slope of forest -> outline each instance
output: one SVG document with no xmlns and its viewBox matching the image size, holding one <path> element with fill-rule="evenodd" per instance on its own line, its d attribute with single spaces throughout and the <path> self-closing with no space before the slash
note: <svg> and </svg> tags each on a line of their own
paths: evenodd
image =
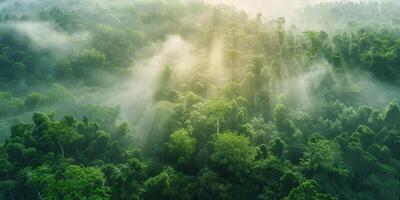
<svg viewBox="0 0 400 200">
<path fill-rule="evenodd" d="M 372 200 L 378 199 L 395 200 L 400 199 L 400 107 L 398 103 L 400 95 L 400 54 L 399 3 L 328 3 L 306 7 L 294 24 L 290 24 L 282 17 L 267 21 L 260 15 L 254 18 L 231 6 L 210 4 L 199 0 L 182 1 L 178 0 L 107 1 L 75 0 L 55 1 L 49 0 L 21 2 L 10 0 L 0 1 L 0 200 L 109 199 L 113 200 L 150 199 L 177 200 L 181 199 L 218 200 L 248 199 L 325 200 L 343 199 Z M 350 17 L 357 25 L 348 26 Z M 328 22 L 335 17 L 335 23 Z"/>
</svg>

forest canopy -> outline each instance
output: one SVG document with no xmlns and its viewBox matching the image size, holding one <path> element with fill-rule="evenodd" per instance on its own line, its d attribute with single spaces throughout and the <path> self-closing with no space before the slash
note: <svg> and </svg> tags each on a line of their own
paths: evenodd
<svg viewBox="0 0 400 200">
<path fill-rule="evenodd" d="M 287 7 L 271 18 L 270 8 L 256 0 L 235 2 L 192 0 L 124 0 L 118 1 L 92 0 L 34 1 L 0 0 L 0 200 L 34 199 L 47 200 L 63 199 L 106 200 L 156 199 L 171 200 L 231 200 L 235 199 L 264 200 L 276 199 L 293 200 L 377 199 L 398 200 L 400 196 L 400 3 L 395 1 L 313 1 L 293 4 L 299 7 Z"/>
</svg>

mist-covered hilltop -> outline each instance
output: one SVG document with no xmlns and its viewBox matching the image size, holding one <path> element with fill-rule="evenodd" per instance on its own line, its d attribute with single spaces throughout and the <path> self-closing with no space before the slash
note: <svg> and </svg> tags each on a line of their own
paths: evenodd
<svg viewBox="0 0 400 200">
<path fill-rule="evenodd" d="M 290 200 L 333 199 L 379 199 L 398 200 L 400 196 L 400 125 L 399 89 L 400 63 L 400 31 L 397 23 L 399 3 L 389 1 L 364 2 L 293 1 L 291 6 L 282 7 L 284 3 L 272 1 L 268 3 L 240 1 L 235 2 L 188 0 L 97 1 L 93 0 L 33 1 L 3 0 L 0 4 L 0 142 L 0 199 L 14 200 L 19 199 L 203 199 L 286 199 Z"/>
</svg>

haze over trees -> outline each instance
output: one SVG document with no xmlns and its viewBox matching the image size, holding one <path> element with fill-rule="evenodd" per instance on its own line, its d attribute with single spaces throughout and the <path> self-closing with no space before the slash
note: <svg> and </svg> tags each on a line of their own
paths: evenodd
<svg viewBox="0 0 400 200">
<path fill-rule="evenodd" d="M 106 1 L 76 0 L 54 1 L 49 0 L 21 2 L 6 0 L 0 3 L 0 200 L 35 199 L 51 200 L 55 199 L 116 200 L 141 199 L 186 200 L 190 199 L 213 200 L 253 199 L 318 200 L 350 199 L 367 200 L 381 199 L 394 200 L 400 199 L 400 28 L 400 4 L 396 2 L 337 2 L 314 4 L 301 8 L 293 18 L 277 17 L 271 20 L 260 14 L 254 16 L 227 4 L 216 5 L 198 0 L 176 0 Z"/>
</svg>

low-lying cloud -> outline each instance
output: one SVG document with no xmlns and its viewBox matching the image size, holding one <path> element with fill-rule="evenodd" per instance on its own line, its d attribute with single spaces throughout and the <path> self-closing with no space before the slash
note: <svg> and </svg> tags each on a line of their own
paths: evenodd
<svg viewBox="0 0 400 200">
<path fill-rule="evenodd" d="M 89 38 L 89 33 L 85 32 L 67 33 L 62 31 L 58 31 L 52 24 L 45 22 L 11 22 L 2 25 L 16 30 L 19 33 L 25 35 L 30 38 L 30 39 L 36 47 L 49 49 L 62 50 L 69 50 L 81 47 L 85 45 Z"/>
<path fill-rule="evenodd" d="M 267 18 L 286 17 L 290 18 L 294 16 L 296 10 L 300 9 L 307 5 L 320 3 L 331 2 L 363 2 L 372 1 L 374 0 L 205 0 L 209 3 L 214 4 L 222 4 L 231 5 L 235 7 L 240 10 L 242 10 L 246 12 L 252 16 L 254 16 L 258 13 L 264 14 L 262 15 Z M 380 1 L 376 0 L 375 1 Z"/>
</svg>

